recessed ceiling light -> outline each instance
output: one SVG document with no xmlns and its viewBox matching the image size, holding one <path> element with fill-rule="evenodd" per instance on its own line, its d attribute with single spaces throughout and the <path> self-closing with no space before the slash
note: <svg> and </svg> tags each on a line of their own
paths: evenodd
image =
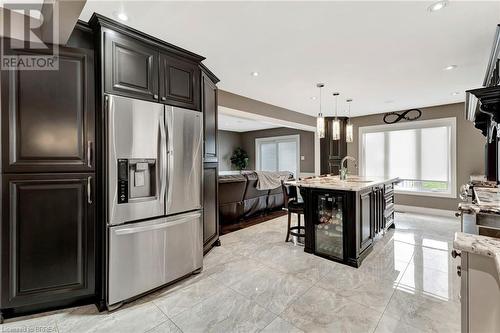
<svg viewBox="0 0 500 333">
<path fill-rule="evenodd" d="M 457 96 L 460 95 L 460 92 L 453 92 L 452 94 L 453 96 Z"/>
<path fill-rule="evenodd" d="M 259 74 L 258 72 L 257 72 L 251 72 L 251 75 L 255 77 L 260 75 Z"/>
<path fill-rule="evenodd" d="M 391 104 L 395 102 L 394 100 L 387 100 L 385 101 L 384 102 L 384 103 L 389 104 Z"/>
<path fill-rule="evenodd" d="M 115 15 L 118 19 L 122 21 L 126 21 L 128 20 L 128 16 L 123 12 L 118 12 L 116 13 L 115 14 Z"/>
<path fill-rule="evenodd" d="M 428 11 L 431 12 L 433 12 L 438 11 L 444 8 L 448 5 L 448 1 L 446 0 L 442 0 L 444 1 L 439 1 L 434 3 L 428 7 Z"/>
<path fill-rule="evenodd" d="M 315 100 L 318 98 L 315 96 L 310 97 L 311 100 Z"/>
<path fill-rule="evenodd" d="M 456 65 L 449 65 L 445 67 L 444 70 L 448 70 L 446 71 L 455 69 L 459 66 Z"/>
</svg>

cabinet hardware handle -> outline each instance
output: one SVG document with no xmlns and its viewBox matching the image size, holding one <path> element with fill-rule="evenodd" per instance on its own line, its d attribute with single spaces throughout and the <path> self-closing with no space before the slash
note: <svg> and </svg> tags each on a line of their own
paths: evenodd
<svg viewBox="0 0 500 333">
<path fill-rule="evenodd" d="M 92 204 L 91 191 L 91 186 L 92 176 L 89 176 L 87 179 L 87 200 L 88 204 Z"/>
<path fill-rule="evenodd" d="M 88 141 L 87 146 L 87 166 L 90 168 L 92 168 L 92 141 Z"/>
<path fill-rule="evenodd" d="M 156 94 L 154 94 L 153 97 L 154 99 L 158 99 L 158 95 Z"/>
<path fill-rule="evenodd" d="M 161 97 L 161 100 L 164 101 L 166 100 L 166 97 Z"/>
<path fill-rule="evenodd" d="M 461 253 L 459 251 L 453 250 L 452 249 L 451 256 L 454 258 L 458 257 L 456 256 L 461 257 Z"/>
<path fill-rule="evenodd" d="M 457 274 L 460 278 L 461 276 L 461 266 L 457 266 Z"/>
</svg>

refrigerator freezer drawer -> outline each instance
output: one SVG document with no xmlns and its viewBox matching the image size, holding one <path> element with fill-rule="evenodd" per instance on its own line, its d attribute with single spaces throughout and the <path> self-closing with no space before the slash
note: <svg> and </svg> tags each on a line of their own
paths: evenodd
<svg viewBox="0 0 500 333">
<path fill-rule="evenodd" d="M 128 224 L 109 228 L 109 276 L 108 305 L 112 305 L 128 299 L 163 285 L 190 273 L 202 267 L 203 250 L 202 245 L 202 224 L 201 211 L 190 213 L 138 223 Z"/>
</svg>

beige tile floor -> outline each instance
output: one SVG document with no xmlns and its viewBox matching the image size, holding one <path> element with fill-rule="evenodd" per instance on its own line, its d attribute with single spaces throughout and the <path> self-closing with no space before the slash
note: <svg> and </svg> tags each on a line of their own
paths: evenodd
<svg viewBox="0 0 500 333">
<path fill-rule="evenodd" d="M 8 320 L 0 327 L 0 331 L 5 332 L 41 328 L 54 332 L 297 332 L 460 332 L 459 279 L 455 273 L 457 263 L 450 256 L 454 232 L 459 229 L 459 221 L 453 218 L 407 214 L 396 214 L 396 228 L 377 241 L 372 252 L 359 269 L 348 267 L 303 252 L 303 248 L 284 243 L 286 222 L 285 216 L 220 237 L 223 245 L 213 249 L 205 258 L 203 272 L 137 301 L 111 313 L 98 313 L 94 306 L 86 306 Z"/>
</svg>

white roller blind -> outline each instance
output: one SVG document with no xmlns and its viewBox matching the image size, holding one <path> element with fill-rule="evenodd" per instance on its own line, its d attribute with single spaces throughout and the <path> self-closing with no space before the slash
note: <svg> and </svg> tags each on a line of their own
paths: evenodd
<svg viewBox="0 0 500 333">
<path fill-rule="evenodd" d="M 399 126 L 393 125 L 388 125 L 360 128 L 361 173 L 366 176 L 398 177 L 403 180 L 399 185 L 399 189 L 403 191 L 452 193 L 454 180 L 455 137 L 451 135 L 455 130 L 455 120 L 452 118 L 436 119 L 434 126 L 431 121 L 426 121 L 410 123 L 405 123 Z"/>
</svg>

